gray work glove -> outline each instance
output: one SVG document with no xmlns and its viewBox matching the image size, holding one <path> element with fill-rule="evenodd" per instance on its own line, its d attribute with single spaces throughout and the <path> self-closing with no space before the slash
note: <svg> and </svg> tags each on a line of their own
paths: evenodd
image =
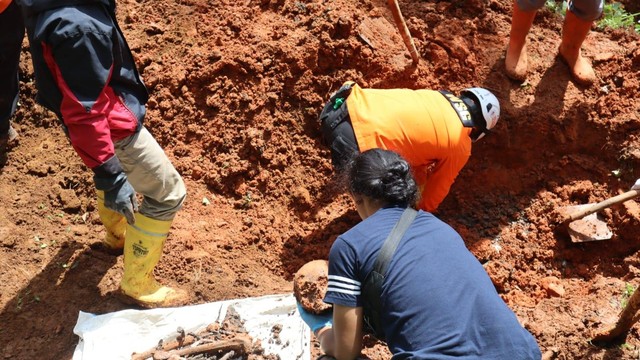
<svg viewBox="0 0 640 360">
<path fill-rule="evenodd" d="M 640 179 L 637 179 L 635 183 L 631 188 L 631 190 L 640 190 Z"/>
<path fill-rule="evenodd" d="M 129 183 L 125 174 L 124 173 L 120 173 L 112 177 L 94 177 L 96 188 L 104 191 L 104 206 L 118 213 L 122 214 L 130 225 L 135 224 L 135 212 L 138 211 L 138 205 L 135 191 Z"/>
</svg>

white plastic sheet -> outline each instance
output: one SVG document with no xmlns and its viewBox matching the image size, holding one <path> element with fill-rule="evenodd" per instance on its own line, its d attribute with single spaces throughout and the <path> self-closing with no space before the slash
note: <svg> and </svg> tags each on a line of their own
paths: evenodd
<svg viewBox="0 0 640 360">
<path fill-rule="evenodd" d="M 295 299 L 292 294 L 285 294 L 225 301 L 175 308 L 143 310 L 126 310 L 100 315 L 80 312 L 73 332 L 81 337 L 73 356 L 73 360 L 130 360 L 133 352 L 140 353 L 156 346 L 160 339 L 168 340 L 177 335 L 176 331 L 180 326 L 187 332 L 196 332 L 203 329 L 209 324 L 223 321 L 228 307 L 232 306 L 244 322 L 244 327 L 255 342 L 259 339 L 266 354 L 278 354 L 282 360 L 310 360 L 310 331 L 297 313 Z M 274 341 L 272 330 L 275 325 L 283 326 L 279 334 L 279 341 Z"/>
</svg>

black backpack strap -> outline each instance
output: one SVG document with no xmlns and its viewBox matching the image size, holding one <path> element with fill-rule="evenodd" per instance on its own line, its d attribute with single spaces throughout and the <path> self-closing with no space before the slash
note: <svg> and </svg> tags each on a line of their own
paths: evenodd
<svg viewBox="0 0 640 360">
<path fill-rule="evenodd" d="M 414 209 L 409 207 L 403 213 L 383 244 L 374 264 L 374 270 L 380 274 L 385 275 L 394 254 L 404 234 L 415 218 L 418 212 Z"/>
<path fill-rule="evenodd" d="M 362 286 L 363 308 L 364 315 L 365 331 L 371 333 L 380 340 L 385 341 L 385 336 L 381 319 L 381 315 L 382 305 L 381 301 L 382 285 L 385 279 L 386 272 L 393 256 L 404 234 L 415 218 L 418 212 L 412 208 L 407 208 L 393 228 L 384 242 L 375 261 L 374 266 L 367 276 Z"/>
</svg>

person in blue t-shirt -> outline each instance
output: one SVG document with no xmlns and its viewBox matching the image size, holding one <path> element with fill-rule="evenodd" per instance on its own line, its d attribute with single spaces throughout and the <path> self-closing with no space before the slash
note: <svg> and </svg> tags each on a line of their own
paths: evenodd
<svg viewBox="0 0 640 360">
<path fill-rule="evenodd" d="M 380 319 L 386 341 L 394 359 L 503 359 L 508 360 L 541 359 L 541 353 L 534 337 L 521 326 L 516 316 L 501 299 L 481 264 L 468 250 L 457 232 L 429 212 L 419 211 L 404 234 L 389 264 L 381 289 Z M 361 290 L 384 242 L 406 208 L 414 205 L 417 199 L 417 188 L 407 162 L 393 151 L 373 149 L 364 152 L 354 158 L 347 171 L 349 189 L 359 214 L 363 221 L 337 238 L 330 250 L 327 292 L 324 301 L 333 305 L 333 312 L 326 315 L 311 314 L 298 306 L 301 316 L 317 337 L 323 351 L 339 360 L 353 360 L 361 353 L 364 331 L 364 297 Z"/>
</svg>

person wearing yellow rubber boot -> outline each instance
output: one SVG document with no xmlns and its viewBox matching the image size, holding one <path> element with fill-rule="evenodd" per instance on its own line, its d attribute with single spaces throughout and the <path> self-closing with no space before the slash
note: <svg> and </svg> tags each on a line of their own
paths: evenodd
<svg viewBox="0 0 640 360">
<path fill-rule="evenodd" d="M 181 208 L 186 196 L 186 189 L 183 181 L 160 146 L 143 126 L 139 131 L 124 139 L 114 142 L 115 154 L 122 170 L 118 175 L 105 177 L 94 175 L 98 196 L 98 212 L 108 232 L 103 243 L 112 250 L 123 249 L 124 255 L 124 273 L 119 287 L 124 301 L 148 308 L 179 306 L 185 304 L 189 298 L 186 291 L 161 285 L 154 278 L 153 271 L 160 259 L 163 247 L 176 212 Z M 137 192 L 143 195 L 143 200 L 138 213 Z"/>
<path fill-rule="evenodd" d="M 105 191 L 105 205 L 114 210 L 125 219 L 124 225 L 121 221 L 112 223 L 113 244 L 117 246 L 123 225 L 127 226 L 124 235 L 124 272 L 120 286 L 120 291 L 125 296 L 125 300 L 147 308 L 180 306 L 186 304 L 189 298 L 188 293 L 181 289 L 164 286 L 158 283 L 153 276 L 153 270 L 161 258 L 163 247 L 176 212 L 181 208 L 186 196 L 186 190 L 182 179 L 151 134 L 143 127 L 140 131 L 129 138 L 115 143 L 116 154 L 127 177 L 127 180 L 137 192 L 143 194 L 144 198 L 138 213 L 135 194 L 126 191 L 119 195 L 120 201 L 109 200 L 109 192 Z"/>
<path fill-rule="evenodd" d="M 103 241 L 110 249 L 124 249 L 124 272 L 119 289 L 125 300 L 148 308 L 184 305 L 190 299 L 184 290 L 162 286 L 154 280 L 153 271 L 159 260 L 170 226 L 186 197 L 186 189 L 182 178 L 143 123 L 149 94 L 137 70 L 133 55 L 117 22 L 115 0 L 14 0 L 1 15 L 22 20 L 9 28 L 11 37 L 0 42 L 0 53 L 12 55 L 6 71 L 0 71 L 0 94 L 5 93 L 10 101 L 0 105 L 0 133 L 8 128 L 7 115 L 15 103 L 17 91 L 10 80 L 17 79 L 16 65 L 22 42 L 21 30 L 26 28 L 39 103 L 56 114 L 60 119 L 71 144 L 85 165 L 91 169 L 98 197 L 98 212 L 107 229 L 107 235 Z M 143 195 L 143 200 L 138 210 L 136 193 Z M 3 29 L 9 23 L 0 22 Z"/>
<path fill-rule="evenodd" d="M 581 55 L 581 47 L 589 32 L 593 22 L 601 16 L 603 9 L 603 0 L 573 0 L 569 2 L 562 31 L 562 39 L 559 49 L 560 58 L 568 65 L 575 81 L 582 85 L 588 86 L 596 81 L 596 75 L 590 63 Z M 506 73 L 512 79 L 522 81 L 526 79 L 528 68 L 526 38 L 535 17 L 536 11 L 544 6 L 546 0 L 515 0 L 513 6 L 512 24 L 509 42 L 506 53 L 505 63 Z"/>
</svg>

